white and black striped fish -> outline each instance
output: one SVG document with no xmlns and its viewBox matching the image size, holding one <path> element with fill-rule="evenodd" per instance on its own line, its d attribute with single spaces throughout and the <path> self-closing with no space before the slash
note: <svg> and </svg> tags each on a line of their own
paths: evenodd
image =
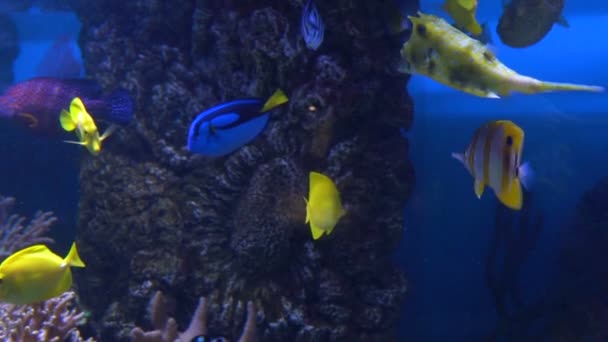
<svg viewBox="0 0 608 342">
<path fill-rule="evenodd" d="M 464 153 L 452 153 L 453 157 L 462 162 L 475 180 L 474 185 L 475 194 L 480 198 L 486 185 L 493 189 L 499 200 L 508 207 L 515 210 L 521 210 L 523 199 L 520 181 L 526 189 L 530 188 L 532 180 L 532 170 L 527 163 L 521 164 L 521 157 L 524 139 L 524 133 L 522 129 L 511 121 L 503 120 L 487 122 L 475 132 L 471 143 Z"/>
<path fill-rule="evenodd" d="M 302 16 L 301 29 L 302 35 L 306 45 L 309 49 L 316 50 L 319 48 L 323 41 L 325 28 L 323 21 L 313 0 L 308 0 L 303 10 Z"/>
</svg>

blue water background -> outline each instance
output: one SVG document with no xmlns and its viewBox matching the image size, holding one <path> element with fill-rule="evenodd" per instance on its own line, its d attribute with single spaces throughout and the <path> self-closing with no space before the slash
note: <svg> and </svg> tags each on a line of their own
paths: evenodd
<svg viewBox="0 0 608 342">
<path fill-rule="evenodd" d="M 472 178 L 460 163 L 450 157 L 450 152 L 462 152 L 469 143 L 475 129 L 487 121 L 499 119 L 513 120 L 526 131 L 523 159 L 530 161 L 537 175 L 533 193 L 533 204 L 543 210 L 545 225 L 537 246 L 529 257 L 520 282 L 529 301 L 544 294 L 558 266 L 556 259 L 562 231 L 582 193 L 590 188 L 602 177 L 608 175 L 608 93 L 553 93 L 541 95 L 517 95 L 501 100 L 478 98 L 452 89 L 420 76 L 414 76 L 407 87 L 415 101 L 414 127 L 410 133 L 412 157 L 416 168 L 416 190 L 406 209 L 407 225 L 402 247 L 396 256 L 408 275 L 409 289 L 400 330 L 405 341 L 478 341 L 493 329 L 497 317 L 485 277 L 485 260 L 494 223 L 496 196 L 487 188 L 480 201 L 474 195 Z M 570 24 L 570 29 L 555 25 L 550 34 L 539 43 L 529 48 L 516 49 L 505 46 L 493 30 L 494 48 L 499 59 L 518 72 L 543 80 L 608 86 L 608 70 L 605 60 L 608 53 L 608 44 L 599 43 L 607 32 L 608 3 L 599 1 L 568 1 L 564 13 Z M 489 21 L 489 27 L 495 30 L 501 11 L 501 1 L 480 1 L 478 16 L 480 22 Z M 445 16 L 438 10 L 440 3 L 422 1 L 422 11 Z"/>
<path fill-rule="evenodd" d="M 77 220 L 79 178 L 79 164 L 84 149 L 78 146 L 64 143 L 59 139 L 52 139 L 38 136 L 15 124 L 6 120 L 0 120 L 0 146 L 2 158 L 2 166 L 0 170 L 0 195 L 16 197 L 17 202 L 13 212 L 30 217 L 38 210 L 53 211 L 59 220 L 52 226 L 50 234 L 57 242 L 52 248 L 60 254 L 66 253 L 73 239 Z M 14 64 L 14 74 L 16 83 L 36 76 L 35 69 L 47 50 L 57 38 L 70 33 L 76 38 L 80 29 L 80 24 L 75 14 L 67 12 L 42 12 L 35 9 L 26 12 L 11 13 L 17 27 L 19 38 L 20 52 Z M 77 57 L 81 58 L 79 48 Z M 77 47 L 75 40 L 73 44 Z"/>
<path fill-rule="evenodd" d="M 528 296 L 533 297 L 544 291 L 546 283 L 556 269 L 556 249 L 561 232 L 581 194 L 592 186 L 599 178 L 608 174 L 608 142 L 606 138 L 608 94 L 560 93 L 533 96 L 519 95 L 500 100 L 482 99 L 458 92 L 417 75 L 407 86 L 416 104 L 414 126 L 409 134 L 412 156 L 416 169 L 416 188 L 406 208 L 406 229 L 402 247 L 395 257 L 407 273 L 409 288 L 400 329 L 403 337 L 410 341 L 475 341 L 492 329 L 496 318 L 491 297 L 485 282 L 485 257 L 493 223 L 496 198 L 489 188 L 480 201 L 475 197 L 471 178 L 462 166 L 450 157 L 451 152 L 464 150 L 474 130 L 487 120 L 512 119 L 526 131 L 524 159 L 531 162 L 537 173 L 537 181 L 534 188 L 534 203 L 543 209 L 546 224 L 540 243 L 530 257 L 523 276 Z M 4 166 L 0 171 L 0 194 L 14 196 L 19 200 L 17 211 L 30 215 L 37 209 L 54 210 L 60 220 L 51 233 L 58 239 L 57 250 L 66 250 L 73 236 L 76 220 L 78 195 L 78 167 L 83 151 L 59 141 L 37 137 L 7 122 L 0 121 L 0 138 Z M 493 37 L 498 57 L 507 65 L 522 73 L 545 80 L 608 85 L 608 70 L 604 61 L 608 52 L 608 45 L 601 42 L 608 18 L 608 5 L 599 1 L 569 1 L 564 11 L 572 28 L 556 26 L 543 41 L 530 48 L 514 49 L 502 45 L 494 32 Z M 20 35 L 21 52 L 15 64 L 15 82 L 34 77 L 35 67 L 53 41 L 65 33 L 78 32 L 80 25 L 72 13 L 43 13 L 32 11 L 14 15 Z M 501 10 L 500 1 L 480 1 L 478 17 L 495 28 Z M 422 2 L 423 11 L 440 14 L 438 2 Z"/>
</svg>

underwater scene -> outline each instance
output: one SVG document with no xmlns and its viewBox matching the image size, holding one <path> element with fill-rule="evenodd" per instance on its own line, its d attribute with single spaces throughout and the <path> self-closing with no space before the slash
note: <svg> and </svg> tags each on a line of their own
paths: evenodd
<svg viewBox="0 0 608 342">
<path fill-rule="evenodd" d="M 603 38 L 608 17 L 608 3 L 602 1 L 528 0 L 92 0 L 0 0 L 0 255 L 0 341 L 218 342 L 431 341 L 451 342 L 608 341 L 608 172 L 608 75 Z"/>
</svg>

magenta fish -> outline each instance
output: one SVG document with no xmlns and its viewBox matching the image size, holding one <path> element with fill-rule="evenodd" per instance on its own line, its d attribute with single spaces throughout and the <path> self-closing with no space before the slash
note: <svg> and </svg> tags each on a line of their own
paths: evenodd
<svg viewBox="0 0 608 342">
<path fill-rule="evenodd" d="M 69 108 L 71 101 L 76 97 L 80 97 L 88 110 L 95 120 L 103 120 L 122 125 L 126 125 L 133 119 L 133 103 L 127 91 L 120 88 L 116 89 L 109 94 L 103 94 L 101 87 L 96 81 L 84 79 L 68 79 L 39 77 L 18 83 L 8 88 L 0 98 L 0 117 L 9 118 L 24 124 L 35 132 L 50 134 L 56 134 L 62 131 L 59 122 L 60 110 Z"/>
</svg>

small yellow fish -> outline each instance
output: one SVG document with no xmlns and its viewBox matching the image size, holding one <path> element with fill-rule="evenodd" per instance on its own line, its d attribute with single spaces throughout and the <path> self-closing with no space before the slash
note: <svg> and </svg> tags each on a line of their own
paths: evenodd
<svg viewBox="0 0 608 342">
<path fill-rule="evenodd" d="M 79 141 L 66 141 L 64 142 L 84 146 L 93 155 L 98 155 L 101 150 L 101 145 L 102 141 L 109 137 L 116 127 L 115 125 L 111 125 L 100 137 L 98 129 L 93 118 L 87 111 L 81 99 L 77 97 L 72 100 L 70 107 L 70 111 L 62 110 L 60 114 L 60 123 L 63 129 L 69 132 L 75 131 Z"/>
<path fill-rule="evenodd" d="M 404 62 L 399 69 L 403 72 L 423 75 L 452 88 L 477 96 L 491 98 L 496 98 L 508 96 L 513 92 L 519 92 L 527 94 L 533 94 L 552 91 L 579 91 L 600 92 L 605 91 L 603 87 L 541 81 L 528 76 L 520 75 L 500 62 L 487 46 L 463 33 L 439 17 L 418 12 L 419 17 L 408 17 L 413 25 L 411 37 L 402 47 L 401 52 Z"/>
<path fill-rule="evenodd" d="M 515 210 L 521 210 L 523 199 L 520 181 L 528 190 L 533 180 L 533 171 L 527 162 L 520 165 L 524 139 L 524 133 L 522 129 L 511 121 L 503 120 L 487 122 L 475 132 L 471 143 L 464 153 L 452 153 L 452 157 L 460 161 L 474 178 L 474 187 L 475 193 L 480 199 L 486 185 L 493 189 L 500 201 L 506 206 Z"/>
<path fill-rule="evenodd" d="M 3 261 L 0 265 L 0 301 L 16 304 L 31 304 L 41 302 L 57 296 L 68 290 L 72 284 L 72 276 L 70 267 L 86 267 L 78 254 L 75 243 L 73 243 L 67 256 L 63 259 L 49 250 L 45 245 L 34 245 L 16 252 Z"/>
<path fill-rule="evenodd" d="M 472 34 L 476 36 L 480 36 L 482 32 L 482 28 L 476 19 L 475 16 L 478 5 L 478 0 L 446 0 L 442 7 L 442 9 L 450 15 L 455 22 L 457 27 L 465 29 Z"/>
<path fill-rule="evenodd" d="M 346 213 L 341 203 L 339 193 L 333 181 L 328 177 L 322 174 L 315 172 L 310 172 L 309 179 L 309 194 L 308 201 L 305 197 L 306 207 L 306 218 L 305 223 L 310 223 L 310 228 L 312 233 L 313 239 L 317 240 L 325 233 L 330 235 L 338 221 Z"/>
</svg>

